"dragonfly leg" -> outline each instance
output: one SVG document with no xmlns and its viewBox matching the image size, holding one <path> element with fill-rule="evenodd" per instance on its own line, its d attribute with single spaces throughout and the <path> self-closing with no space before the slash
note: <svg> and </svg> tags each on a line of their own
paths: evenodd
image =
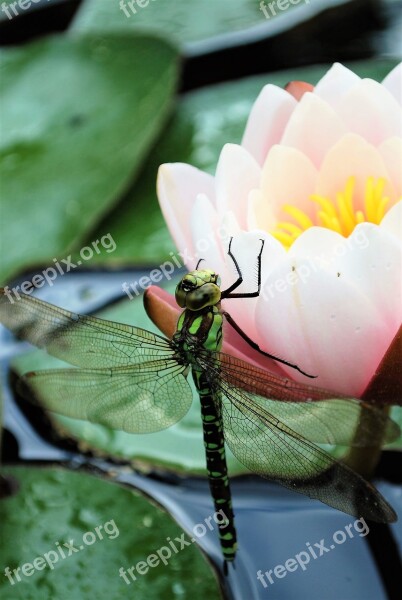
<svg viewBox="0 0 402 600">
<path fill-rule="evenodd" d="M 240 267 L 235 257 L 231 251 L 231 246 L 233 237 L 231 237 L 228 250 L 228 254 L 232 259 L 235 266 L 238 274 L 238 278 L 230 287 L 223 291 L 221 297 L 222 299 L 235 298 L 242 298 L 257 297 L 260 295 L 261 285 L 261 258 L 265 242 L 261 238 L 261 248 L 259 254 L 257 258 L 257 271 L 258 275 L 257 284 L 257 291 L 249 293 L 237 293 L 233 294 L 232 292 L 240 286 L 243 281 L 243 278 Z"/>
<path fill-rule="evenodd" d="M 222 311 L 223 316 L 226 318 L 229 323 L 235 330 L 250 346 L 261 354 L 270 358 L 278 362 L 288 366 L 296 370 L 305 376 L 310 378 L 314 378 L 318 377 L 309 374 L 305 372 L 296 365 L 289 362 L 276 356 L 261 350 L 259 346 L 244 332 L 229 313 Z"/>
</svg>

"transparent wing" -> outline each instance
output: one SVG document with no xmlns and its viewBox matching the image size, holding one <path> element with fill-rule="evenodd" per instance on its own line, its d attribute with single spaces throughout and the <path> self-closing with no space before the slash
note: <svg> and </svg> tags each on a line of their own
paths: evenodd
<svg viewBox="0 0 402 600">
<path fill-rule="evenodd" d="M 253 402 L 270 413 L 274 417 L 280 419 L 294 431 L 312 442 L 368 447 L 390 442 L 398 439 L 400 432 L 399 426 L 380 410 L 374 406 L 357 399 L 344 397 L 328 390 L 296 382 L 284 377 L 269 373 L 232 356 L 220 353 L 215 356 L 216 362 L 206 356 L 203 363 L 207 371 L 212 371 L 226 383 L 252 394 Z M 364 414 L 370 413 L 375 420 L 378 429 L 374 432 Z M 358 440 L 355 435 L 358 428 Z"/>
<path fill-rule="evenodd" d="M 65 416 L 86 420 L 131 433 L 149 433 L 159 431 L 168 427 L 179 421 L 189 410 L 192 400 L 192 392 L 186 378 L 187 368 L 174 361 L 156 360 L 143 363 L 140 367 L 126 367 L 107 369 L 59 369 L 29 373 L 22 378 L 19 390 L 32 401 L 32 392 L 35 400 L 47 409 Z"/>
<path fill-rule="evenodd" d="M 396 515 L 392 508 L 375 488 L 356 473 L 298 434 L 281 421 L 262 408 L 260 402 L 247 393 L 232 387 L 226 382 L 217 382 L 216 387 L 222 394 L 222 413 L 225 440 L 233 453 L 243 465 L 259 475 L 273 480 L 290 489 L 304 494 L 346 513 L 380 522 L 392 522 L 396 520 Z"/>
<path fill-rule="evenodd" d="M 0 287 L 0 322 L 19 337 L 45 350 L 50 354 L 73 365 L 88 368 L 115 367 L 136 364 L 149 360 L 172 357 L 174 353 L 167 339 L 142 329 L 89 316 L 84 316 L 64 310 L 48 303 L 22 293 L 20 300 L 15 299 L 11 302 Z"/>
</svg>

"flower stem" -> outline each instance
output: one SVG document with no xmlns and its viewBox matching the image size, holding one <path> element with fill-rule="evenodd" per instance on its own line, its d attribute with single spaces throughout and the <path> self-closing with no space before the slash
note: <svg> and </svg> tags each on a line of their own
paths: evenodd
<svg viewBox="0 0 402 600">
<path fill-rule="evenodd" d="M 402 382 L 400 364 L 400 359 L 402 348 L 402 325 L 390 345 L 362 396 L 362 400 L 374 406 L 385 416 L 389 415 L 392 404 L 402 405 Z M 371 433 L 370 437 L 372 442 L 371 447 L 352 447 L 343 461 L 351 468 L 367 479 L 371 478 L 379 461 L 382 447 L 386 438 L 388 424 L 386 419 L 378 419 L 378 415 L 366 409 L 363 404 L 358 426 L 354 438 L 357 444 L 362 435 L 367 440 L 367 430 Z"/>
<path fill-rule="evenodd" d="M 381 455 L 382 448 L 385 438 L 387 423 L 385 419 L 379 424 L 377 415 L 371 411 L 366 410 L 364 406 L 362 408 L 358 426 L 355 433 L 354 439 L 357 444 L 361 436 L 360 432 L 369 430 L 373 432 L 373 445 L 369 447 L 351 447 L 348 453 L 343 461 L 353 470 L 366 479 L 371 479 L 373 476 Z M 390 409 L 389 405 L 384 407 L 378 407 L 379 411 L 388 416 Z M 368 437 L 366 432 L 364 437 Z"/>
</svg>

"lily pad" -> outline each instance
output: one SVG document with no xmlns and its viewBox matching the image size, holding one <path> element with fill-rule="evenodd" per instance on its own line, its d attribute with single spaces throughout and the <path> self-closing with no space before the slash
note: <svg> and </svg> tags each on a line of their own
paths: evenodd
<svg viewBox="0 0 402 600">
<path fill-rule="evenodd" d="M 100 0 L 85 0 L 73 23 L 73 29 L 80 31 L 107 31 L 114 30 L 131 31 L 146 30 L 152 32 L 158 32 L 175 40 L 182 44 L 190 45 L 191 43 L 212 38 L 216 36 L 246 29 L 256 25 L 261 25 L 265 24 L 265 19 L 259 7 L 261 0 L 192 0 L 144 0 L 137 5 L 132 2 L 133 10 L 129 7 L 127 1 L 122 5 L 116 0 L 110 1 Z M 143 7 L 138 6 L 143 3 Z"/>
<path fill-rule="evenodd" d="M 173 539 L 182 535 L 182 530 L 166 513 L 139 494 L 88 475 L 51 468 L 8 467 L 3 473 L 18 480 L 19 489 L 14 495 L 0 501 L 0 517 L 3 535 L 0 545 L 0 563 L 11 570 L 11 580 L 3 575 L 0 584 L 0 597 L 10 600 L 51 600 L 57 596 L 58 600 L 130 597 L 133 593 L 136 599 L 184 598 L 220 598 L 219 587 L 211 570 L 195 544 L 190 544 L 177 554 L 173 553 L 166 566 L 154 559 L 152 568 L 141 563 L 165 544 L 167 538 Z M 142 574 L 134 570 L 135 581 L 126 570 L 139 563 Z M 118 572 L 122 566 L 126 574 L 128 584 Z M 18 569 L 19 580 L 13 570 Z"/>
<path fill-rule="evenodd" d="M 162 216 L 155 191 L 157 173 L 159 165 L 166 162 L 183 162 L 191 164 L 214 175 L 220 152 L 225 143 L 240 143 L 251 107 L 264 85 L 270 83 L 283 87 L 291 80 L 303 80 L 314 84 L 328 71 L 329 65 L 287 70 L 213 86 L 187 94 L 181 100 L 169 125 L 155 148 L 137 182 L 117 211 L 108 216 L 97 229 L 96 236 L 102 235 L 106 230 L 112 232 L 117 245 L 116 251 L 108 257 L 110 261 L 129 264 L 136 262 L 142 264 L 154 264 L 169 259 L 169 252 L 175 252 L 175 247 Z M 378 60 L 355 63 L 348 66 L 361 76 L 381 80 L 398 62 L 393 60 Z M 93 259 L 101 262 L 105 258 L 100 255 Z"/>
<path fill-rule="evenodd" d="M 168 114 L 177 76 L 177 53 L 167 42 L 144 35 L 105 34 L 100 37 L 95 35 L 48 38 L 20 48 L 1 50 L 2 120 L 2 139 L 0 149 L 2 186 L 1 235 L 2 242 L 0 280 L 5 281 L 21 270 L 39 264 L 53 266 L 53 257 L 63 259 L 73 246 L 77 247 L 115 202 L 135 175 Z M 102 235 L 112 231 L 107 225 Z"/>
</svg>

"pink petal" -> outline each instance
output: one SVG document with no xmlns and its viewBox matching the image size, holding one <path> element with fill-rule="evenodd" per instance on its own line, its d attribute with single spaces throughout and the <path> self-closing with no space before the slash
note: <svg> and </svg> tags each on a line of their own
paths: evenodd
<svg viewBox="0 0 402 600">
<path fill-rule="evenodd" d="M 256 320 L 261 342 L 266 350 L 284 359 L 296 363 L 304 371 L 319 376 L 313 381 L 316 385 L 358 397 L 365 388 L 392 339 L 392 333 L 383 321 L 381 314 L 353 282 L 323 270 L 314 271 L 308 261 L 300 259 L 295 265 L 295 256 L 287 264 L 283 262 L 268 278 L 264 286 L 264 293 L 259 300 L 256 311 Z M 310 274 L 304 283 L 300 276 L 291 284 L 292 266 L 296 266 L 296 276 L 305 270 Z M 293 379 L 306 382 L 306 378 L 291 368 L 282 367 Z M 266 299 L 270 284 L 275 292 L 272 298 Z"/>
<path fill-rule="evenodd" d="M 392 183 L 395 190 L 396 199 L 402 198 L 402 139 L 397 137 L 392 137 L 381 144 L 381 145 L 378 149 L 384 161 L 390 180 Z"/>
<path fill-rule="evenodd" d="M 318 176 L 317 187 L 317 193 L 335 200 L 338 192 L 343 191 L 348 178 L 353 175 L 356 179 L 355 184 L 355 208 L 363 209 L 363 200 L 365 196 L 366 184 L 369 177 L 388 179 L 388 174 L 383 160 L 379 152 L 362 138 L 355 134 L 347 134 L 327 153 Z M 392 183 L 388 182 L 383 192 L 394 202 L 396 197 Z"/>
<path fill-rule="evenodd" d="M 181 249 L 187 248 L 190 253 L 193 249 L 193 244 L 188 226 L 192 209 L 198 194 L 203 193 L 213 199 L 215 194 L 214 189 L 214 178 L 210 175 L 203 172 L 189 165 L 181 163 L 162 164 L 158 170 L 157 189 L 158 197 L 162 212 L 171 234 L 178 248 Z"/>
<path fill-rule="evenodd" d="M 298 149 L 308 157 L 316 167 L 320 165 L 323 157 L 326 153 L 347 131 L 346 127 L 334 110 L 314 93 L 306 93 L 296 107 L 289 121 L 282 137 L 281 144 L 287 146 Z"/>
<path fill-rule="evenodd" d="M 238 145 L 232 144 L 226 144 L 222 150 L 217 167 L 215 180 L 216 184 L 216 200 L 218 213 L 221 215 L 225 214 L 229 210 L 233 211 L 241 227 L 246 228 L 247 215 L 248 197 L 251 190 L 259 188 L 260 184 L 261 171 L 259 166 L 253 157 L 245 149 Z"/>
<path fill-rule="evenodd" d="M 388 138 L 401 133 L 402 123 L 402 113 L 401 108 L 393 96 L 379 83 L 369 79 L 365 79 L 360 82 L 351 89 L 342 99 L 337 110 L 339 115 L 349 130 L 350 131 L 360 135 L 369 142 L 376 146 Z"/>
<path fill-rule="evenodd" d="M 381 314 L 381 318 L 393 336 L 397 331 L 402 321 L 402 288 L 400 282 L 400 278 L 402 271 L 402 242 L 387 232 L 386 228 L 382 228 L 370 223 L 362 223 L 356 227 L 348 239 L 344 240 L 343 250 L 340 245 L 336 249 L 339 255 L 337 267 L 340 276 L 348 279 L 365 295 Z"/>
<path fill-rule="evenodd" d="M 263 193 L 261 190 L 253 190 L 249 195 L 248 203 L 247 224 L 247 228 L 249 231 L 259 228 L 266 231 L 269 231 L 275 227 L 277 220 L 272 204 Z"/>
<path fill-rule="evenodd" d="M 402 104 L 402 63 L 399 63 L 385 78 L 381 84 L 392 94 L 399 104 Z"/>
<path fill-rule="evenodd" d="M 380 228 L 395 236 L 398 240 L 402 240 L 402 201 L 399 201 L 396 205 L 391 208 L 384 217 L 380 225 Z"/>
<path fill-rule="evenodd" d="M 314 93 L 331 106 L 336 108 L 344 94 L 360 81 L 360 77 L 344 66 L 339 63 L 335 63 L 326 73 L 316 86 L 314 90 Z"/>
<path fill-rule="evenodd" d="M 151 286 L 144 291 L 144 306 L 148 316 L 152 321 L 160 330 L 165 336 L 171 339 L 176 329 L 178 319 L 181 312 L 175 300 L 175 297 L 162 288 L 155 286 Z"/>
<path fill-rule="evenodd" d="M 316 208 L 309 198 L 315 191 L 317 176 L 317 170 L 308 157 L 297 149 L 276 145 L 271 150 L 263 167 L 261 183 L 262 195 L 258 204 L 258 214 L 262 217 L 264 210 L 264 203 L 268 206 L 278 220 L 290 220 L 289 215 L 281 210 L 283 204 L 293 204 L 311 216 L 315 214 Z"/>
<path fill-rule="evenodd" d="M 345 242 L 345 238 L 335 231 L 322 227 L 311 227 L 296 239 L 289 250 L 288 254 L 289 258 L 302 259 L 307 259 L 316 263 L 315 270 L 325 269 L 335 273 L 337 272 L 337 259 L 338 257 L 337 248 Z"/>
<path fill-rule="evenodd" d="M 301 99 L 306 92 L 311 92 L 314 90 L 314 86 L 312 84 L 302 81 L 291 81 L 285 86 L 285 90 L 290 94 L 298 101 Z"/>
<path fill-rule="evenodd" d="M 197 198 L 190 218 L 189 227 L 191 231 L 191 237 L 193 241 L 194 252 L 185 265 L 191 270 L 195 268 L 198 261 L 202 258 L 204 260 L 199 268 L 211 268 L 218 272 L 224 280 L 228 278 L 228 274 L 225 264 L 225 256 L 229 241 L 227 234 L 226 229 L 220 227 L 220 220 L 217 211 L 206 196 L 200 194 Z"/>
<path fill-rule="evenodd" d="M 279 143 L 281 139 L 287 123 L 297 103 L 291 94 L 276 86 L 268 84 L 263 88 L 253 106 L 246 127 L 242 142 L 242 146 L 253 156 L 260 165 L 262 165 L 270 148 L 275 144 Z"/>
</svg>

